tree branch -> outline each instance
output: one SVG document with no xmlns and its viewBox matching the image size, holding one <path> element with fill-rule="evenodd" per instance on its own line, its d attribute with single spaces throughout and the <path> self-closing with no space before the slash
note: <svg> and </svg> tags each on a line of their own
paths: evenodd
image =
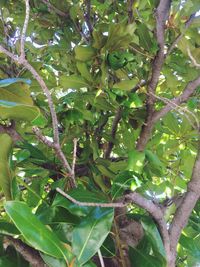
<svg viewBox="0 0 200 267">
<path fill-rule="evenodd" d="M 154 113 L 152 120 L 152 123 L 154 123 L 164 116 L 165 115 L 170 111 L 173 109 L 172 103 L 177 106 L 183 103 L 188 100 L 188 99 L 194 92 L 199 85 L 200 87 L 200 76 L 194 80 L 189 82 L 186 86 L 182 94 L 174 99 L 163 108 L 160 110 Z"/>
<path fill-rule="evenodd" d="M 32 267 L 47 267 L 40 255 L 39 252 L 34 249 L 21 241 L 22 240 L 14 239 L 14 238 L 10 236 L 6 236 L 4 239 L 4 243 L 5 247 L 12 245 L 16 250 L 18 252 L 23 256 L 25 260 L 26 260 L 30 263 Z"/>
<path fill-rule="evenodd" d="M 159 49 L 154 59 L 152 66 L 152 73 L 148 86 L 147 91 L 149 95 L 147 99 L 147 118 L 145 123 L 142 128 L 140 136 L 137 143 L 137 148 L 139 151 L 143 150 L 149 138 L 147 138 L 149 131 L 150 133 L 153 127 L 152 124 L 152 115 L 153 117 L 155 99 L 151 93 L 153 93 L 154 94 L 158 83 L 161 69 L 164 62 L 164 42 L 165 24 L 168 17 L 171 1 L 172 0 L 160 0 L 160 2 L 157 8 L 156 13 L 156 37 L 159 48 Z"/>
<path fill-rule="evenodd" d="M 184 196 L 182 201 L 176 212 L 169 230 L 170 238 L 170 244 L 172 256 L 172 260 L 171 264 L 175 264 L 176 256 L 176 248 L 182 231 L 187 224 L 189 217 L 191 214 L 194 207 L 200 196 L 200 184 L 199 180 L 200 176 L 200 142 L 199 140 L 198 146 L 198 150 L 196 160 L 193 168 L 192 177 L 189 183 L 188 182 L 188 187 L 187 191 Z"/>
</svg>

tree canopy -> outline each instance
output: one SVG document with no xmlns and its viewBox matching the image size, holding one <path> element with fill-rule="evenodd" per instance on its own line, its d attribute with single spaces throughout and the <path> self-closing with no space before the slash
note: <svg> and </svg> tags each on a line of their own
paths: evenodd
<svg viewBox="0 0 200 267">
<path fill-rule="evenodd" d="M 200 121 L 200 1 L 162 0 L 86 0 L 80 1 L 38 0 L 12 1 L 0 0 L 0 190 L 1 215 L 0 220 L 0 265 L 10 267 L 44 266 L 55 267 L 105 267 L 109 266 L 136 267 L 144 266 L 153 267 L 197 266 L 200 262 L 200 202 L 200 145 L 199 141 Z"/>
</svg>

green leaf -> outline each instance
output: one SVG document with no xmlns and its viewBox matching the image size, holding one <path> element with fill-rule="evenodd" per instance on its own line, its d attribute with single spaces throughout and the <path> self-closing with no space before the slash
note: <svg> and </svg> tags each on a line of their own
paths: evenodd
<svg viewBox="0 0 200 267">
<path fill-rule="evenodd" d="M 77 46 L 74 48 L 75 54 L 75 59 L 82 61 L 87 61 L 92 59 L 93 56 L 94 58 L 95 53 L 95 49 L 91 47 L 87 46 Z"/>
<path fill-rule="evenodd" d="M 115 199 L 123 195 L 124 191 L 130 189 L 130 188 L 132 184 L 136 184 L 136 182 L 138 179 L 138 174 L 132 171 L 125 171 L 120 173 L 119 173 L 114 180 L 112 186 L 111 192 L 113 199 Z"/>
<path fill-rule="evenodd" d="M 182 246 L 186 249 L 191 256 L 199 260 L 200 262 L 200 246 L 197 241 L 197 240 L 194 239 L 183 234 L 182 234 L 180 238 L 179 242 L 181 245 Z"/>
<path fill-rule="evenodd" d="M 60 84 L 63 88 L 64 89 L 70 88 L 75 89 L 79 89 L 85 87 L 89 86 L 88 85 L 86 81 L 80 76 L 76 75 L 72 75 L 68 76 L 64 75 L 60 77 Z"/>
<path fill-rule="evenodd" d="M 154 256 L 150 255 L 146 253 L 144 252 L 146 251 L 139 250 L 136 248 L 130 248 L 129 253 L 130 261 L 131 259 L 132 266 L 137 267 L 165 267 L 159 263 L 161 262 Z"/>
<path fill-rule="evenodd" d="M 130 80 L 124 80 L 120 82 L 113 85 L 114 88 L 116 88 L 126 91 L 130 91 L 138 82 L 138 80 L 136 79 L 132 79 Z"/>
<path fill-rule="evenodd" d="M 59 194 L 58 193 L 53 203 L 53 206 L 60 206 L 66 209 L 72 213 L 73 214 L 79 216 L 85 216 L 91 212 L 93 208 L 94 207 L 83 206 L 79 206 L 73 203 L 65 198 Z M 83 202 L 98 202 L 102 203 L 106 201 L 104 197 L 100 194 L 96 192 L 91 192 L 82 188 L 77 188 L 67 193 L 71 196 L 77 200 Z"/>
<path fill-rule="evenodd" d="M 65 261 L 66 260 L 55 258 L 46 254 L 40 253 L 41 256 L 44 261 L 47 265 L 49 267 L 68 267 Z"/>
<path fill-rule="evenodd" d="M 5 132 L 4 134 L 0 134 L 0 148 L 1 146 L 0 153 L 0 187 L 2 188 L 3 192 L 4 193 L 7 200 L 11 200 L 11 189 L 12 177 L 9 164 L 9 158 L 13 144 L 12 138 L 7 134 Z"/>
<path fill-rule="evenodd" d="M 21 234 L 20 233 L 17 228 L 13 224 L 6 221 L 2 221 L 4 220 L 0 221 L 0 234 L 5 235 L 9 235 L 13 236 Z"/>
<path fill-rule="evenodd" d="M 22 78 L 8 78 L 10 79 L 6 79 L 0 80 L 0 87 L 6 87 L 14 83 L 18 83 L 21 82 L 25 83 L 29 85 L 31 84 L 31 80 Z"/>
<path fill-rule="evenodd" d="M 30 208 L 28 207 L 26 203 L 17 201 L 8 201 L 5 205 L 5 210 L 16 226 L 22 234 L 26 241 L 32 246 L 36 249 L 41 251 L 47 254 L 57 258 L 64 258 L 68 262 L 70 262 L 72 258 L 72 254 L 67 250 L 54 233 L 50 230 L 38 220 L 36 216 L 32 213 Z"/>
<path fill-rule="evenodd" d="M 35 106 L 34 105 L 31 97 L 30 96 L 29 86 L 27 84 L 21 83 L 21 79 L 20 78 L 19 82 L 17 78 L 18 83 L 16 84 L 12 82 L 3 83 L 2 84 L 0 91 L 0 118 L 5 119 L 23 120 L 32 121 L 37 118 L 40 114 L 40 110 Z M 3 86 L 5 87 L 7 88 L 3 88 Z"/>
<path fill-rule="evenodd" d="M 160 255 L 160 256 L 164 261 L 166 256 L 165 251 L 162 240 L 155 224 L 151 218 L 145 217 L 144 219 L 143 217 L 141 222 L 143 227 L 145 231 L 145 233 L 149 240 L 152 245 L 153 250 L 155 254 Z"/>
<path fill-rule="evenodd" d="M 112 224 L 113 218 L 113 211 L 112 209 L 100 208 L 94 208 L 88 216 L 84 218 L 80 224 L 74 228 L 72 236 L 72 246 L 74 254 L 77 256 L 78 261 L 82 264 L 86 263 L 92 256 L 96 253 L 103 243 L 109 232 Z"/>
<path fill-rule="evenodd" d="M 152 43 L 148 28 L 147 27 L 145 24 L 146 23 L 139 23 L 136 31 L 137 35 L 139 36 L 140 44 L 145 50 L 150 51 L 152 46 Z"/>
<path fill-rule="evenodd" d="M 145 154 L 144 152 L 140 152 L 135 150 L 133 150 L 129 152 L 128 157 L 128 164 L 127 168 L 129 171 L 133 171 L 139 173 L 143 172 L 142 171 L 145 158 Z"/>
</svg>

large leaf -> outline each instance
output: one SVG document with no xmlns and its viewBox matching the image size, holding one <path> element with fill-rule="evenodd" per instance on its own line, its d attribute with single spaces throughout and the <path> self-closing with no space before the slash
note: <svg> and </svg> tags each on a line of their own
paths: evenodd
<svg viewBox="0 0 200 267">
<path fill-rule="evenodd" d="M 139 250 L 136 248 L 130 248 L 129 254 L 130 260 L 132 264 L 132 266 L 137 267 L 165 267 L 160 265 L 160 261 L 154 256 L 150 255 L 146 253 L 144 252 L 146 251 Z"/>
<path fill-rule="evenodd" d="M 77 256 L 78 261 L 82 264 L 86 263 L 92 256 L 96 253 L 103 243 L 109 232 L 112 224 L 113 218 L 113 211 L 112 209 L 100 208 L 96 208 L 92 210 L 92 212 L 86 217 L 85 217 L 79 225 L 75 227 L 72 237 L 72 245 L 74 254 Z"/>
<path fill-rule="evenodd" d="M 78 60 L 83 61 L 87 61 L 92 59 L 92 58 L 95 54 L 95 49 L 91 47 L 87 46 L 77 46 L 74 48 L 75 54 L 75 58 Z"/>
<path fill-rule="evenodd" d="M 128 80 L 124 80 L 118 83 L 114 84 L 114 86 L 112 87 L 127 91 L 130 91 L 138 82 L 138 80 L 133 78 L 134 79 Z"/>
<path fill-rule="evenodd" d="M 145 231 L 145 233 L 149 241 L 152 245 L 153 250 L 155 255 L 159 255 L 160 259 L 161 260 L 165 261 L 165 257 L 166 257 L 165 251 L 162 240 L 159 233 L 157 228 L 155 224 L 152 220 L 153 219 L 147 218 L 149 217 L 144 217 L 141 222 L 143 227 Z"/>
<path fill-rule="evenodd" d="M 70 251 L 66 249 L 66 248 L 60 241 L 55 234 L 39 221 L 36 216 L 32 213 L 30 208 L 28 207 L 26 203 L 17 201 L 7 201 L 4 207 L 6 212 L 12 220 L 23 236 L 28 243 L 36 249 L 47 254 L 57 258 L 63 258 L 69 263 L 72 259 L 72 255 Z"/>
<path fill-rule="evenodd" d="M 74 89 L 79 89 L 85 87 L 87 87 L 88 84 L 87 83 L 81 76 L 76 75 L 72 75 L 68 76 L 64 75 L 60 77 L 60 82 L 61 86 L 65 89 L 69 88 Z"/>
<path fill-rule="evenodd" d="M 182 234 L 180 238 L 179 242 L 181 245 L 182 246 L 186 249 L 191 256 L 199 260 L 200 262 L 200 245 L 199 245 L 197 240 L 193 239 L 192 238 L 187 236 L 183 234 Z"/>
<path fill-rule="evenodd" d="M 32 121 L 38 117 L 39 117 L 40 113 L 39 109 L 35 106 L 34 105 L 32 100 L 30 96 L 29 86 L 27 84 L 21 83 L 28 80 L 19 78 L 14 78 L 12 79 L 1 80 L 0 83 L 0 117 L 3 119 L 8 119 L 23 120 Z"/>
</svg>

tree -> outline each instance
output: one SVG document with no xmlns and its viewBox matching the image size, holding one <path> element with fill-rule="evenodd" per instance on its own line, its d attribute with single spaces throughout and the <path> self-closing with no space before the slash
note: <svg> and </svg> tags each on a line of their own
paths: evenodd
<svg viewBox="0 0 200 267">
<path fill-rule="evenodd" d="M 120 266 L 124 267 L 135 266 L 195 266 L 200 260 L 200 240 L 199 236 L 200 206 L 198 201 L 200 196 L 200 163 L 199 124 L 200 64 L 198 60 L 200 51 L 200 41 L 199 37 L 200 23 L 198 12 L 200 8 L 198 1 L 163 0 L 137 1 L 109 1 L 95 0 L 74 1 L 42 0 L 10 1 L 0 0 L 1 29 L 0 40 L 0 160 L 1 216 L 0 224 L 1 244 L 0 258 L 2 266 L 88 266 Z"/>
</svg>

